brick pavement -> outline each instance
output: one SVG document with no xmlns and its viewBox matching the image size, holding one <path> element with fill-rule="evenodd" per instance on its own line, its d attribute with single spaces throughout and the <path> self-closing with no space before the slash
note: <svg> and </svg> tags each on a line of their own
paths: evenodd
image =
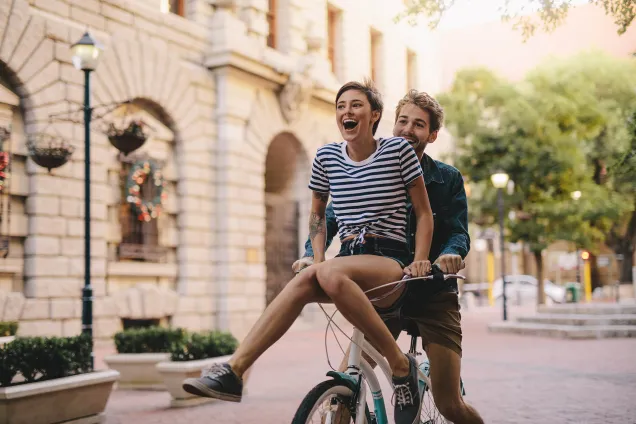
<svg viewBox="0 0 636 424">
<path fill-rule="evenodd" d="M 524 423 L 636 424 L 636 339 L 590 340 L 576 341 L 487 333 L 487 323 L 500 319 L 499 311 L 478 307 L 464 313 L 464 357 L 462 374 L 467 386 L 467 400 L 479 410 L 487 423 Z M 169 409 L 169 394 L 162 392 L 114 391 L 108 404 L 106 424 L 222 423 L 227 424 L 275 424 L 288 423 L 305 393 L 316 383 L 322 380 L 328 367 L 325 360 L 323 331 L 292 331 L 260 359 L 248 385 L 249 393 L 241 404 L 217 403 L 183 409 Z M 331 354 L 334 364 L 340 360 L 335 342 L 330 338 Z M 399 343 L 406 346 L 409 340 L 404 336 Z M 520 312 L 513 308 L 510 315 Z"/>
</svg>

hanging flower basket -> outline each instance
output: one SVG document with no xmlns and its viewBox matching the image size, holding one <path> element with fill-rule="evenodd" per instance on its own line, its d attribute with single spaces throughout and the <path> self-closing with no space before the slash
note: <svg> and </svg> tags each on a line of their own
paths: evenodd
<svg viewBox="0 0 636 424">
<path fill-rule="evenodd" d="M 164 192 L 165 182 L 161 171 L 156 164 L 156 163 L 150 160 L 140 160 L 132 165 L 126 184 L 126 200 L 131 206 L 139 221 L 148 222 L 159 217 L 162 210 L 162 205 L 166 198 L 166 193 Z M 151 184 L 155 189 L 155 194 L 150 201 L 144 201 L 141 197 L 141 186 L 147 182 L 150 177 Z"/>
<path fill-rule="evenodd" d="M 106 133 L 111 144 L 125 155 L 127 155 L 141 147 L 147 141 L 147 136 L 144 130 L 146 125 L 141 121 L 131 121 L 129 125 L 123 130 L 116 128 L 113 122 L 109 124 Z"/>
<path fill-rule="evenodd" d="M 48 169 L 49 173 L 53 169 L 60 167 L 66 163 L 74 152 L 75 148 L 60 137 L 44 133 L 39 133 L 30 137 L 27 146 L 31 159 L 38 165 Z"/>
</svg>

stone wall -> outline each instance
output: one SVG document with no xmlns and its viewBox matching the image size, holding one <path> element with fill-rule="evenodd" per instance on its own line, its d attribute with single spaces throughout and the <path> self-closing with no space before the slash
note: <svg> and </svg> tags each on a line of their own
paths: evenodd
<svg viewBox="0 0 636 424">
<path fill-rule="evenodd" d="M 393 122 L 393 107 L 406 89 L 407 48 L 415 53 L 422 71 L 427 42 L 421 30 L 392 22 L 403 4 L 400 0 L 363 2 L 279 0 L 277 49 L 267 48 L 267 2 L 260 0 L 226 1 L 187 0 L 185 18 L 161 12 L 161 0 L 8 0 L 0 3 L 0 64 L 15 106 L 0 99 L 0 110 L 11 110 L 16 158 L 12 186 L 11 256 L 0 261 L 0 307 L 4 308 L 10 293 L 23 293 L 27 300 L 18 304 L 22 335 L 70 335 L 80 332 L 81 290 L 83 283 L 83 121 L 49 123 L 50 114 L 79 110 L 83 103 L 84 75 L 72 66 L 70 47 L 87 29 L 105 46 L 102 59 L 91 80 L 92 106 L 118 104 L 130 99 L 153 128 L 151 138 L 140 152 L 165 163 L 168 196 L 165 214 L 159 219 L 160 245 L 169 249 L 167 259 L 161 263 L 119 261 L 115 250 L 122 237 L 116 212 L 122 196 L 116 178 L 121 169 L 116 150 L 96 126 L 91 135 L 92 211 L 92 285 L 95 293 L 94 332 L 98 338 L 108 337 L 122 327 L 122 318 L 171 318 L 171 324 L 194 329 L 225 328 L 242 337 L 263 309 L 265 300 L 265 167 L 269 144 L 282 132 L 301 147 L 298 165 L 307 169 L 319 145 L 340 139 L 334 120 L 333 101 L 340 83 L 370 75 L 369 43 L 371 29 L 382 34 L 379 86 L 384 90 L 386 108 L 379 135 L 389 135 Z M 44 131 L 53 131 L 77 147 L 70 162 L 49 174 L 26 158 L 26 137 Z M 327 6 L 339 9 L 336 74 L 326 58 Z M 304 241 L 309 198 L 305 171 L 295 180 L 294 198 L 300 205 L 299 241 Z M 418 89 L 427 78 L 423 72 Z"/>
<path fill-rule="evenodd" d="M 85 26 L 89 26 L 93 36 L 105 45 L 102 61 L 92 79 L 93 107 L 135 99 L 154 105 L 171 131 L 171 151 L 154 148 L 150 155 L 162 155 L 170 161 L 166 174 L 169 180 L 167 213 L 163 219 L 172 221 L 163 227 L 164 241 L 174 249 L 173 259 L 165 264 L 135 264 L 118 262 L 108 255 L 109 243 L 117 240 L 119 230 L 109 215 L 109 207 L 118 200 L 113 193 L 108 171 L 118 166 L 116 150 L 102 133 L 92 131 L 92 271 L 92 284 L 95 296 L 94 331 L 96 337 L 108 337 L 121 328 L 121 315 L 139 318 L 155 318 L 151 312 L 130 312 L 132 302 L 115 301 L 118 292 L 144 282 L 169 281 L 158 286 L 176 290 L 181 296 L 172 314 L 172 323 L 195 329 L 214 327 L 214 288 L 209 253 L 213 241 L 211 223 L 214 169 L 212 154 L 216 132 L 211 122 L 215 105 L 214 81 L 201 64 L 206 47 L 206 27 L 177 16 L 162 13 L 150 3 L 137 2 L 84 0 L 78 1 L 35 1 L 15 0 L 2 3 L 1 25 L 4 36 L 0 58 L 13 76 L 25 113 L 27 134 L 45 131 L 50 113 L 76 110 L 83 102 L 83 74 L 72 67 L 70 45 L 81 37 Z M 28 180 L 27 209 L 28 230 L 24 235 L 24 289 L 27 299 L 22 313 L 20 333 L 26 335 L 70 335 L 80 332 L 81 301 L 80 296 L 83 280 L 83 126 L 81 122 L 55 122 L 49 126 L 76 147 L 72 161 L 49 174 L 29 160 L 25 173 L 14 172 L 16 180 Z M 18 145 L 24 146 L 24 136 L 14 132 Z M 159 137 L 148 142 L 150 148 L 160 142 Z M 14 216 L 24 218 L 26 214 L 14 209 Z"/>
</svg>

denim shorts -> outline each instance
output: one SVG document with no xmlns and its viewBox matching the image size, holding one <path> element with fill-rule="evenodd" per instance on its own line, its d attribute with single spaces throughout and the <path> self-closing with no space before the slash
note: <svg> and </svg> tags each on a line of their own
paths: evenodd
<svg viewBox="0 0 636 424">
<path fill-rule="evenodd" d="M 356 244 L 352 249 L 353 240 L 348 240 L 343 243 L 337 257 L 342 257 L 367 254 L 386 257 L 395 260 L 403 268 L 412 262 L 410 253 L 407 247 L 406 243 L 391 239 L 385 238 L 367 237 L 363 244 Z"/>
</svg>

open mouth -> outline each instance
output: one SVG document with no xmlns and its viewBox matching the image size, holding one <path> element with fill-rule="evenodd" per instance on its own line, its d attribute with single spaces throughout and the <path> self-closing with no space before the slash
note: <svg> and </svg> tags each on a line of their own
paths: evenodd
<svg viewBox="0 0 636 424">
<path fill-rule="evenodd" d="M 351 119 L 345 119 L 343 122 L 343 126 L 345 130 L 349 131 L 357 127 L 358 123 L 358 122 Z"/>
</svg>

